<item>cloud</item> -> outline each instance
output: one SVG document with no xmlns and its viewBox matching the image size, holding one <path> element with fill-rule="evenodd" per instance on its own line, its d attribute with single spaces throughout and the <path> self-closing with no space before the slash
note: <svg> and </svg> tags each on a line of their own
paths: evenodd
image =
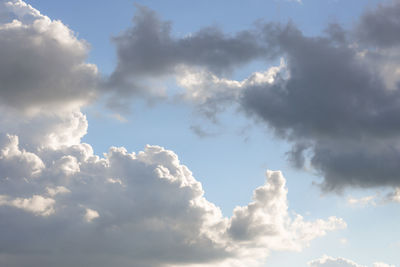
<svg viewBox="0 0 400 267">
<path fill-rule="evenodd" d="M 389 47 L 396 46 L 400 45 L 400 38 L 398 34 L 400 30 L 400 21 L 399 17 L 400 11 L 400 3 L 397 1 L 390 1 L 389 3 L 383 4 L 379 4 L 377 8 L 365 13 L 360 19 L 359 24 L 357 28 L 357 34 L 361 41 L 380 47 Z"/>
<path fill-rule="evenodd" d="M 0 36 L 0 100 L 2 104 L 14 108 L 18 111 L 31 112 L 50 108 L 56 111 L 71 105 L 80 106 L 93 99 L 96 95 L 96 86 L 98 82 L 97 66 L 85 62 L 88 52 L 88 44 L 81 40 L 77 39 L 73 32 L 60 21 L 52 20 L 27 4 L 19 0 L 7 1 L 1 0 L 0 7 L 5 15 L 1 15 Z"/>
<path fill-rule="evenodd" d="M 399 202 L 400 204 L 400 188 L 396 187 L 394 191 L 387 194 L 385 200 L 389 202 Z"/>
<path fill-rule="evenodd" d="M 368 196 L 359 198 L 349 197 L 347 200 L 348 203 L 352 205 L 360 205 L 365 206 L 369 205 L 376 206 L 375 198 L 376 200 L 377 196 L 373 195 L 370 195 L 372 196 Z"/>
<path fill-rule="evenodd" d="M 387 191 L 383 193 L 381 192 L 377 192 L 376 194 L 368 196 L 357 198 L 352 197 L 348 197 L 347 202 L 352 205 L 370 206 L 385 205 L 383 204 L 394 203 L 399 203 L 400 201 L 400 188 L 396 187 L 394 189 L 386 190 Z"/>
<path fill-rule="evenodd" d="M 176 77 L 178 85 L 185 89 L 183 99 L 193 104 L 197 110 L 214 120 L 217 115 L 229 106 L 235 106 L 250 118 L 266 123 L 276 135 L 292 143 L 292 148 L 287 154 L 291 163 L 298 168 L 311 170 L 325 178 L 320 187 L 327 191 L 340 191 L 349 186 L 358 187 L 399 186 L 400 182 L 398 162 L 400 158 L 399 130 L 400 95 L 399 85 L 400 79 L 399 50 L 382 44 L 379 49 L 371 48 L 370 41 L 359 38 L 355 30 L 346 30 L 337 24 L 329 25 L 324 34 L 317 36 L 306 36 L 292 23 L 285 24 L 268 23 L 259 25 L 261 33 L 259 37 L 268 49 L 268 56 L 276 55 L 283 58 L 279 66 L 272 67 L 264 72 L 256 72 L 240 82 L 209 70 L 188 66 L 180 68 Z M 379 12 L 389 12 L 388 17 L 398 9 L 380 5 Z M 364 17 L 376 13 L 370 12 L 360 19 L 360 25 L 365 25 Z"/>
<path fill-rule="evenodd" d="M 240 32 L 234 35 L 224 33 L 216 27 L 208 27 L 182 37 L 175 37 L 172 32 L 172 22 L 162 21 L 154 11 L 144 6 L 136 5 L 137 10 L 133 19 L 133 25 L 113 39 L 117 47 L 118 63 L 116 68 L 109 79 L 108 84 L 116 95 L 116 101 L 123 101 L 117 98 L 140 94 L 160 95 L 160 85 L 150 82 L 156 77 L 160 78 L 176 73 L 179 67 L 188 65 L 207 69 L 219 73 L 230 71 L 236 67 L 241 66 L 259 57 L 263 57 L 266 51 L 257 38 L 254 32 L 249 30 Z"/>
<path fill-rule="evenodd" d="M 175 77 L 177 85 L 185 90 L 177 96 L 193 105 L 196 111 L 217 122 L 217 115 L 228 107 L 235 106 L 250 118 L 266 123 L 276 135 L 292 143 L 292 148 L 287 154 L 289 161 L 297 168 L 310 170 L 324 178 L 320 188 L 327 191 L 340 191 L 347 187 L 367 187 L 388 186 L 397 187 L 400 183 L 398 162 L 400 158 L 399 130 L 400 95 L 399 91 L 400 73 L 400 54 L 394 40 L 387 40 L 398 27 L 397 19 L 398 3 L 394 2 L 379 6 L 361 16 L 357 25 L 348 31 L 337 24 L 328 25 L 324 33 L 318 36 L 306 36 L 292 23 L 259 23 L 252 29 L 229 35 L 214 27 L 208 27 L 182 37 L 172 35 L 171 23 L 162 21 L 155 12 L 145 7 L 137 6 L 133 26 L 114 38 L 117 49 L 118 65 L 107 81 L 110 106 L 122 108 L 130 105 L 130 96 L 139 95 L 151 98 L 165 97 L 169 94 L 168 87 L 162 82 L 165 77 Z M 281 65 L 251 74 L 248 78 L 238 81 L 231 78 L 232 71 L 255 60 L 267 62 L 281 58 Z M 197 134 L 204 135 L 198 128 L 192 127 Z M 379 31 L 382 35 L 373 33 Z"/>
<path fill-rule="evenodd" d="M 102 159 L 94 154 L 89 144 L 79 144 L 41 147 L 29 153 L 15 135 L 2 135 L 0 165 L 0 216 L 7 219 L 2 221 L 2 227 L 7 233 L 2 234 L 0 264 L 10 266 L 69 266 L 73 264 L 89 266 L 131 266 L 132 262 L 140 266 L 181 266 L 189 264 L 204 266 L 238 266 L 252 262 L 252 266 L 262 262 L 271 250 L 301 250 L 317 237 L 324 236 L 326 232 L 347 227 L 342 219 L 331 217 L 326 220 L 307 221 L 300 215 L 289 215 L 285 179 L 280 171 L 268 171 L 266 183 L 254 191 L 252 202 L 246 206 L 236 207 L 231 218 L 224 217 L 218 207 L 205 199 L 201 183 L 196 180 L 188 168 L 180 163 L 176 154 L 159 146 L 148 146 L 140 153 L 128 153 L 125 148 L 112 147 Z"/>
<path fill-rule="evenodd" d="M 48 198 L 38 195 L 34 195 L 30 198 L 20 198 L 10 199 L 6 196 L 2 195 L 0 195 L 0 206 L 9 206 L 25 210 L 26 211 L 31 212 L 37 215 L 46 216 L 50 215 L 50 214 L 54 213 L 53 204 L 54 206 L 54 199 Z"/>
<path fill-rule="evenodd" d="M 306 37 L 292 25 L 270 29 L 266 27 L 266 35 L 274 41 L 286 56 L 288 79 L 278 79 L 276 83 L 246 88 L 241 98 L 242 107 L 251 115 L 255 115 L 263 120 L 279 135 L 295 144 L 290 154 L 297 164 L 303 162 L 304 152 L 311 151 L 310 164 L 325 177 L 323 188 L 327 190 L 337 190 L 349 185 L 365 187 L 385 185 L 393 186 L 399 183 L 397 160 L 399 153 L 396 137 L 399 133 L 396 115 L 399 109 L 399 90 L 388 90 L 382 76 L 374 70 L 370 59 L 376 55 L 367 53 L 360 54 L 360 50 L 347 42 L 341 43 L 331 36 L 323 37 Z"/>
<path fill-rule="evenodd" d="M 308 265 L 310 267 L 367 267 L 365 266 L 359 265 L 352 261 L 344 258 L 336 258 L 330 257 L 325 255 L 319 259 L 314 260 L 309 262 Z"/>
<path fill-rule="evenodd" d="M 324 256 L 320 258 L 309 262 L 308 265 L 310 267 L 365 267 L 367 266 L 361 265 L 360 265 L 348 259 L 342 258 L 335 258 L 331 257 L 324 255 L 326 256 Z M 373 267 L 396 267 L 393 265 L 391 265 L 379 262 L 373 263 Z"/>
<path fill-rule="evenodd" d="M 90 208 L 86 208 L 86 212 L 84 216 L 85 221 L 87 222 L 91 222 L 95 219 L 101 216 L 99 214 L 96 210 L 88 209 Z"/>
<path fill-rule="evenodd" d="M 215 121 L 218 113 L 233 105 L 255 120 L 265 122 L 276 135 L 292 143 L 292 148 L 288 153 L 288 158 L 297 168 L 310 169 L 325 178 L 320 187 L 328 191 L 339 191 L 347 187 L 400 186 L 398 162 L 400 158 L 399 129 L 399 101 L 400 55 L 394 33 L 398 27 L 398 2 L 382 5 L 362 15 L 355 29 L 346 30 L 337 24 L 329 25 L 323 35 L 310 37 L 305 35 L 293 24 L 260 23 L 252 29 L 230 35 L 215 27 L 208 27 L 182 37 L 174 36 L 170 22 L 162 21 L 155 12 L 139 5 L 132 26 L 114 38 L 118 60 L 116 69 L 100 87 L 96 67 L 85 62 L 89 45 L 76 37 L 71 30 L 59 21 L 51 20 L 24 2 L 16 0 L 2 3 L 0 39 L 0 97 L 3 102 L 0 110 L 5 114 L 0 120 L 4 132 L 18 136 L 21 142 L 30 145 L 31 150 L 37 145 L 57 147 L 79 143 L 87 128 L 86 118 L 78 111 L 80 107 L 99 95 L 109 94 L 109 106 L 121 108 L 131 103 L 131 96 L 138 95 L 151 98 L 164 97 L 168 94 L 163 78 L 172 75 L 185 91 L 180 97 L 194 105 L 196 110 Z M 281 64 L 264 71 L 255 72 L 246 79 L 237 81 L 230 78 L 232 71 L 255 60 L 267 61 L 282 57 Z M 35 123 L 41 123 L 43 128 L 36 127 L 31 135 L 26 129 Z M 46 110 L 39 116 L 24 116 L 41 110 Z M 74 109 L 75 113 L 59 111 L 59 105 L 68 110 Z M 197 127 L 192 129 L 200 135 L 206 134 Z M 21 110 L 26 114 L 18 115 Z"/>
</svg>

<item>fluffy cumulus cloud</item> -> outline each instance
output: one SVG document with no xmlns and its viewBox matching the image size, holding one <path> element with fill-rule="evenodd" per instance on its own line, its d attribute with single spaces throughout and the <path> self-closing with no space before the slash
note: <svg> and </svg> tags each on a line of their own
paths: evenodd
<svg viewBox="0 0 400 267">
<path fill-rule="evenodd" d="M 157 146 L 147 146 L 143 152 L 129 153 L 123 148 L 112 147 L 103 159 L 95 155 L 89 145 L 81 143 L 59 147 L 42 147 L 30 153 L 18 141 L 18 137 L 10 135 L 2 136 L 0 164 L 0 209 L 2 229 L 6 229 L 1 242 L 0 264 L 10 266 L 70 266 L 74 264 L 89 266 L 131 266 L 134 261 L 136 266 L 178 266 L 188 264 L 239 266 L 245 262 L 255 264 L 260 261 L 272 250 L 300 250 L 315 238 L 324 235 L 329 231 L 347 226 L 342 219 L 331 217 L 326 220 L 306 221 L 299 215 L 289 216 L 286 195 L 285 179 L 279 171 L 268 171 L 266 183 L 254 191 L 253 200 L 249 205 L 235 209 L 231 218 L 224 217 L 219 208 L 205 199 L 201 185 L 192 175 L 188 168 L 180 163 L 178 158 L 173 152 Z"/>
<path fill-rule="evenodd" d="M 307 168 L 324 177 L 321 187 L 325 190 L 341 190 L 346 187 L 399 186 L 400 134 L 399 122 L 400 102 L 399 84 L 400 78 L 400 54 L 398 36 L 400 9 L 398 0 L 380 6 L 364 14 L 352 29 L 344 29 L 338 24 L 329 25 L 321 36 L 307 36 L 293 24 L 260 23 L 254 29 L 228 36 L 210 27 L 182 38 L 171 37 L 169 23 L 161 22 L 154 13 L 145 8 L 140 8 L 134 20 L 134 26 L 116 38 L 119 58 L 119 65 L 110 79 L 119 82 L 131 79 L 135 81 L 150 75 L 175 75 L 178 85 L 185 89 L 183 99 L 190 101 L 201 112 L 212 119 L 227 106 L 235 105 L 250 117 L 266 123 L 276 135 L 292 143 L 292 148 L 288 153 L 288 158 L 297 168 Z M 240 82 L 231 78 L 228 71 L 254 60 L 280 59 L 284 59 L 281 64 L 264 72 L 256 72 Z"/>
<path fill-rule="evenodd" d="M 331 257 L 324 255 L 326 256 L 324 256 L 320 258 L 309 262 L 308 265 L 310 267 L 366 267 L 368 266 L 362 265 L 360 265 L 348 259 L 342 258 L 335 258 Z M 373 267 L 395 267 L 395 266 L 380 262 L 373 263 Z"/>
<path fill-rule="evenodd" d="M 27 4 L 19 0 L 6 1 L 0 0 L 0 7 L 0 90 L 0 100 L 3 105 L 8 105 L 20 111 L 31 112 L 46 108 L 57 110 L 69 106 L 79 106 L 89 101 L 95 97 L 95 89 L 98 78 L 96 66 L 89 64 L 85 62 L 88 51 L 87 43 L 76 38 L 73 32 L 60 21 L 52 20 Z"/>
</svg>

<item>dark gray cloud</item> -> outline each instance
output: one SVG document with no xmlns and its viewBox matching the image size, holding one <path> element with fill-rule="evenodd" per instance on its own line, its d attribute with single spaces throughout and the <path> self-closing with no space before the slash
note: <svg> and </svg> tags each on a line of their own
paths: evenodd
<svg viewBox="0 0 400 267">
<path fill-rule="evenodd" d="M 285 26 L 265 27 L 265 34 L 270 42 L 275 44 L 287 61 L 288 78 L 277 78 L 274 83 L 249 87 L 244 90 L 241 99 L 241 103 L 244 110 L 261 118 L 280 136 L 294 143 L 294 147 L 289 156 L 296 166 L 303 167 L 305 162 L 304 153 L 307 151 L 311 152 L 311 165 L 324 176 L 324 188 L 330 190 L 342 188 L 349 185 L 366 187 L 388 185 L 397 187 L 400 183 L 398 162 L 400 152 L 397 139 L 400 133 L 400 93 L 398 89 L 390 90 L 379 72 L 374 71 L 376 66 L 371 66 L 371 58 L 378 56 L 372 52 L 363 53 L 344 38 L 343 30 L 336 24 L 328 29 L 329 36 L 306 37 L 291 24 Z"/>
<path fill-rule="evenodd" d="M 357 30 L 357 34 L 361 41 L 374 45 L 381 47 L 388 47 L 395 46 L 400 44 L 400 1 L 394 0 L 389 3 L 384 4 L 380 4 L 377 8 L 366 13 L 361 17 Z"/>
<path fill-rule="evenodd" d="M 291 142 L 293 146 L 286 156 L 298 169 L 309 165 L 320 175 L 324 177 L 323 188 L 327 190 L 340 190 L 348 186 L 364 187 L 379 186 L 400 186 L 400 168 L 397 163 L 400 153 L 398 138 L 400 133 L 400 108 L 399 73 L 400 51 L 395 48 L 399 41 L 400 17 L 400 5 L 398 0 L 381 5 L 363 14 L 353 30 L 344 29 L 338 24 L 330 24 L 320 36 L 307 37 L 294 24 L 260 23 L 254 29 L 234 34 L 226 34 L 214 27 L 206 28 L 181 38 L 174 37 L 171 32 L 171 23 L 161 21 L 155 12 L 139 6 L 132 27 L 114 39 L 117 46 L 118 64 L 108 83 L 117 91 L 114 105 L 119 102 L 120 96 L 152 90 L 144 80 L 173 74 L 177 79 L 178 85 L 186 89 L 184 99 L 192 102 L 201 113 L 216 122 L 216 115 L 230 105 L 239 103 L 240 109 L 254 118 L 261 119 L 279 136 Z M 228 79 L 230 71 L 254 60 L 269 60 L 284 57 L 285 64 L 264 73 L 259 72 L 242 81 L 233 81 Z"/>
<path fill-rule="evenodd" d="M 232 80 L 209 70 L 203 71 L 187 68 L 180 72 L 177 78 L 178 84 L 186 89 L 185 98 L 196 106 L 203 114 L 212 119 L 228 105 L 236 105 L 248 115 L 267 124 L 275 134 L 292 143 L 292 148 L 287 154 L 289 161 L 299 168 L 310 168 L 325 179 L 321 186 L 326 190 L 340 190 L 348 186 L 363 187 L 386 186 L 400 186 L 400 167 L 398 167 L 400 148 L 398 138 L 400 134 L 400 106 L 399 75 L 400 51 L 394 47 L 383 43 L 372 43 L 376 46 L 371 48 L 372 40 L 360 39 L 360 27 L 366 27 L 365 18 L 372 15 L 385 17 L 385 12 L 388 12 L 387 18 L 393 17 L 397 9 L 397 3 L 392 3 L 365 14 L 355 29 L 346 30 L 338 24 L 330 24 L 320 36 L 306 36 L 292 23 L 283 24 L 269 23 L 259 26 L 259 39 L 268 49 L 268 58 L 275 56 L 285 58 L 280 66 L 271 68 L 264 72 L 256 72 L 241 81 Z"/>
</svg>

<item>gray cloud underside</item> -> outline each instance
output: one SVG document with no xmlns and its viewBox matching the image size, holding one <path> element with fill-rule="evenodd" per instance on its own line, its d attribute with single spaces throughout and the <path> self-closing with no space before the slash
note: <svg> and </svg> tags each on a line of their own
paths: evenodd
<svg viewBox="0 0 400 267">
<path fill-rule="evenodd" d="M 329 190 L 341 188 L 348 185 L 364 187 L 386 185 L 395 186 L 399 185 L 399 145 L 397 139 L 399 132 L 400 95 L 397 86 L 393 89 L 389 89 L 382 76 L 377 70 L 378 66 L 370 63 L 376 58 L 384 56 L 371 53 L 360 55 L 359 50 L 351 47 L 349 42 L 339 42 L 331 36 L 323 37 L 306 37 L 291 25 L 273 29 L 273 36 L 268 27 L 266 35 L 277 43 L 287 61 L 287 71 L 290 77 L 286 79 L 278 77 L 274 83 L 249 87 L 244 90 L 240 99 L 242 107 L 248 114 L 253 114 L 265 121 L 279 135 L 295 143 L 289 156 L 299 168 L 304 166 L 304 152 L 311 150 L 311 165 L 325 177 L 324 188 Z"/>
<path fill-rule="evenodd" d="M 399 62 L 400 56 L 397 37 L 399 32 L 400 3 L 392 2 L 362 15 L 355 29 L 347 30 L 336 24 L 329 25 L 323 35 L 314 37 L 305 36 L 292 22 L 285 25 L 275 23 L 259 24 L 254 29 L 241 32 L 236 35 L 227 35 L 213 28 L 206 28 L 182 38 L 171 37 L 170 23 L 161 21 L 154 12 L 140 6 L 134 21 L 134 26 L 115 38 L 119 58 L 118 67 L 111 77 L 112 83 L 132 86 L 116 86 L 132 93 L 138 81 L 147 77 L 161 77 L 167 75 L 176 75 L 184 88 L 188 83 L 183 73 L 189 69 L 199 81 L 190 83 L 190 95 L 197 94 L 194 104 L 210 118 L 214 118 L 216 113 L 224 110 L 224 106 L 239 103 L 240 108 L 251 117 L 262 120 L 279 136 L 293 143 L 293 148 L 287 154 L 296 167 L 303 168 L 307 164 L 325 178 L 322 187 L 326 190 L 340 190 L 348 186 L 364 187 L 381 186 L 398 186 L 400 182 L 400 149 L 398 139 L 400 128 Z M 222 80 L 229 77 L 229 71 L 254 60 L 267 60 L 282 56 L 287 64 L 275 74 L 273 82 L 250 82 L 254 77 L 239 85 Z"/>
</svg>

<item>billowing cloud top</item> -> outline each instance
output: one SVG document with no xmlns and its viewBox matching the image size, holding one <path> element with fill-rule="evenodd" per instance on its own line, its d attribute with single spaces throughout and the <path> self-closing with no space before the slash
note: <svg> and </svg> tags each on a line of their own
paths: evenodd
<svg viewBox="0 0 400 267">
<path fill-rule="evenodd" d="M 159 266 L 195 263 L 211 264 L 215 263 L 236 266 L 249 262 L 255 264 L 266 256 L 270 250 L 299 250 L 315 238 L 323 235 L 329 230 L 345 227 L 343 220 L 333 217 L 308 223 L 300 216 L 293 218 L 288 214 L 285 180 L 280 172 L 267 172 L 267 183 L 254 191 L 253 201 L 248 206 L 235 208 L 232 218 L 223 217 L 218 207 L 206 200 L 200 183 L 194 179 L 188 168 L 180 164 L 176 154 L 157 146 L 149 146 L 137 154 L 130 154 L 123 148 L 111 148 L 104 158 L 96 157 L 88 144 L 78 144 L 57 149 L 49 148 L 41 149 L 35 153 L 23 150 L 16 136 L 2 136 L 0 159 L 1 180 L 0 199 L 0 211 L 7 234 L 3 234 L 1 263 L 8 266 L 69 266 L 74 262 L 87 266 L 108 266 L 117 262 L 119 266 L 131 266 L 131 261 L 147 266 Z"/>
</svg>

